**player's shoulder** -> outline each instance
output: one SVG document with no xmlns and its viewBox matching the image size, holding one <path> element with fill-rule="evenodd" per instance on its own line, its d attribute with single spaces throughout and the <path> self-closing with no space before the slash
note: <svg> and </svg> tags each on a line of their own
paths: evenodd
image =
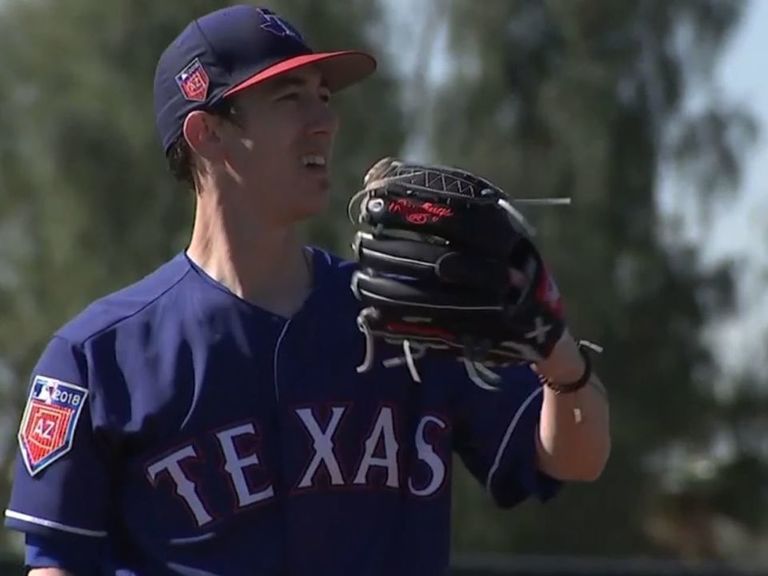
<svg viewBox="0 0 768 576">
<path fill-rule="evenodd" d="M 313 255 L 313 259 L 316 271 L 316 276 L 319 276 L 319 280 L 324 283 L 343 283 L 348 281 L 357 267 L 357 262 L 352 260 L 347 259 L 333 252 L 326 249 L 314 246 L 310 246 L 309 248 Z"/>
<path fill-rule="evenodd" d="M 311 247 L 313 254 L 315 266 L 315 277 L 320 287 L 330 296 L 345 299 L 353 298 L 353 294 L 351 290 L 351 281 L 354 271 L 358 269 L 358 264 L 356 261 L 347 259 L 327 250 L 315 247 Z"/>
<path fill-rule="evenodd" d="M 174 292 L 191 270 L 189 262 L 184 254 L 180 253 L 151 272 L 140 280 L 95 300 L 79 313 L 56 331 L 55 336 L 62 338 L 75 345 L 80 344 L 145 312 L 163 301 L 171 301 L 174 297 Z"/>
</svg>

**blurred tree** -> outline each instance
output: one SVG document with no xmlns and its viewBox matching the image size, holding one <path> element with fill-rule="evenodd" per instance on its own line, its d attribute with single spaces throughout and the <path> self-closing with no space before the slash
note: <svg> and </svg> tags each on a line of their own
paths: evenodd
<svg viewBox="0 0 768 576">
<path fill-rule="evenodd" d="M 457 553 L 482 550 L 521 552 L 618 554 L 659 552 L 652 533 L 647 532 L 650 505 L 665 488 L 666 469 L 653 468 L 663 451 L 677 445 L 706 451 L 721 431 L 725 415 L 712 394 L 720 374 L 701 335 L 706 322 L 729 312 L 732 302 L 732 278 L 729 266 L 703 271 L 696 248 L 683 242 L 676 220 L 660 209 L 661 173 L 672 168 L 699 186 L 701 202 L 735 186 L 739 173 L 739 153 L 755 131 L 748 117 L 707 96 L 713 63 L 740 15 L 744 3 L 727 0 L 642 1 L 540 0 L 454 0 L 447 15 L 452 64 L 434 104 L 433 154 L 442 162 L 471 168 L 501 184 L 514 197 L 572 196 L 574 205 L 566 208 L 531 208 L 526 211 L 539 231 L 538 240 L 566 296 L 567 314 L 577 336 L 603 343 L 607 350 L 597 364 L 611 392 L 614 447 L 609 467 L 597 485 L 568 487 L 558 499 L 544 507 L 528 503 L 511 514 L 499 513 L 464 475 L 456 485 L 455 549 Z M 761 477 L 748 476 L 754 487 Z"/>
<path fill-rule="evenodd" d="M 155 63 L 164 48 L 190 19 L 226 4 L 215 0 L 156 1 L 152 0 L 37 0 L 33 2 L 10 0 L 0 7 L 0 126 L 3 136 L 0 146 L 0 421 L 0 466 L 0 509 L 7 502 L 14 437 L 29 373 L 51 332 L 93 299 L 141 277 L 182 248 L 190 232 L 192 194 L 179 188 L 167 171 L 154 128 L 152 85 Z M 336 99 L 343 124 L 337 143 L 334 173 L 334 208 L 328 216 L 307 227 L 312 242 L 339 249 L 346 200 L 358 187 L 361 173 L 378 157 L 399 148 L 404 132 L 394 81 L 384 65 L 376 77 Z M 271 7 L 295 21 L 313 45 L 324 48 L 357 47 L 370 50 L 380 12 L 374 0 L 334 3 L 305 0 L 270 1 Z"/>
</svg>

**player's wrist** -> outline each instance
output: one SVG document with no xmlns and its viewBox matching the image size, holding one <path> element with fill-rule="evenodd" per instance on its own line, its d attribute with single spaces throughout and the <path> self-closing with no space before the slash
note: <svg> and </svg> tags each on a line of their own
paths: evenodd
<svg viewBox="0 0 768 576">
<path fill-rule="evenodd" d="M 583 377 L 588 367 L 587 360 L 580 350 L 578 343 L 566 328 L 550 354 L 545 358 L 536 363 L 536 372 L 552 384 L 564 384 L 576 382 Z"/>
</svg>

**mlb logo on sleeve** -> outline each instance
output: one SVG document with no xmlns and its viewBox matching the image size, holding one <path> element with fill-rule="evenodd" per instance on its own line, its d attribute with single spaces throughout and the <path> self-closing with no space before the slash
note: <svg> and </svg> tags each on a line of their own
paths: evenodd
<svg viewBox="0 0 768 576">
<path fill-rule="evenodd" d="M 22 456 L 29 474 L 34 476 L 67 453 L 71 449 L 76 426 L 88 394 L 87 390 L 79 386 L 43 376 L 36 376 L 31 387 L 29 396 L 19 432 L 19 441 Z"/>
</svg>

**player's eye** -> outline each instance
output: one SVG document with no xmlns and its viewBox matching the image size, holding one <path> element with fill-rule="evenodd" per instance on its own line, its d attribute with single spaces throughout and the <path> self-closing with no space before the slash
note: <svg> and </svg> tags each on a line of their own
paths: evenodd
<svg viewBox="0 0 768 576">
<path fill-rule="evenodd" d="M 277 100 L 280 101 L 295 101 L 299 99 L 301 95 L 297 92 L 293 91 L 291 92 L 284 93 L 278 96 Z"/>
</svg>

